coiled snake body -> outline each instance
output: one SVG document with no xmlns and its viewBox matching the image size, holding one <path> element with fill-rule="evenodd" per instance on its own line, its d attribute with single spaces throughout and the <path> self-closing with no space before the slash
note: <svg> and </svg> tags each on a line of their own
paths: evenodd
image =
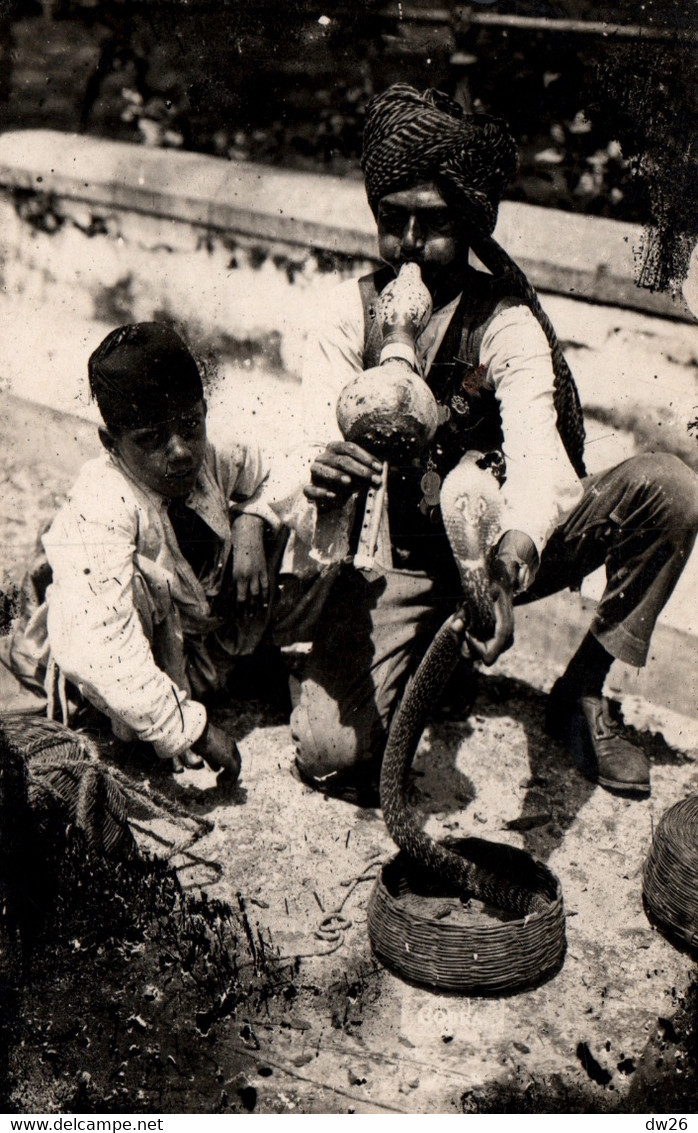
<svg viewBox="0 0 698 1133">
<path fill-rule="evenodd" d="M 380 798 L 385 822 L 395 842 L 421 868 L 456 890 L 463 899 L 475 898 L 520 916 L 536 911 L 545 903 L 542 897 L 466 859 L 430 837 L 421 828 L 407 801 L 406 792 L 407 776 L 430 710 L 438 700 L 445 683 L 460 656 L 460 643 L 448 619 L 437 632 L 409 685 L 392 723 L 381 769 Z M 500 498 L 499 486 L 491 473 L 477 466 L 476 459 L 481 454 L 468 454 L 445 480 L 441 490 L 441 508 L 448 536 L 460 571 L 463 588 L 463 613 L 467 624 L 476 637 L 485 638 L 491 635 L 493 619 L 486 562 L 487 549 L 495 543 L 500 530 L 499 518 Z"/>
</svg>

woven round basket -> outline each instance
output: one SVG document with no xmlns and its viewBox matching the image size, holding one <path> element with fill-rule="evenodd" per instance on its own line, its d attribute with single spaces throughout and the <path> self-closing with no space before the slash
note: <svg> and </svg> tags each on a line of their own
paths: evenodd
<svg viewBox="0 0 698 1133">
<path fill-rule="evenodd" d="M 565 919 L 560 882 L 550 870 L 523 851 L 502 844 L 472 838 L 449 841 L 449 849 L 545 897 L 545 906 L 521 919 L 475 901 L 465 905 L 401 852 L 384 865 L 372 892 L 368 908 L 368 932 L 374 952 L 387 967 L 406 980 L 431 989 L 475 995 L 511 993 L 539 983 L 553 975 L 561 966 L 565 951 Z"/>
<path fill-rule="evenodd" d="M 643 874 L 643 893 L 645 908 L 649 918 L 669 935 L 693 950 L 698 949 L 698 793 L 680 801 L 667 810 L 657 826 L 650 851 L 645 862 Z"/>
</svg>

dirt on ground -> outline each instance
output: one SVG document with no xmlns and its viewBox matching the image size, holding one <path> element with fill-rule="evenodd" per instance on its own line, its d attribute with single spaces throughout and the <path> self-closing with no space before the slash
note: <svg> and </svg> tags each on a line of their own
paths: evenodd
<svg viewBox="0 0 698 1133">
<path fill-rule="evenodd" d="M 209 770 L 171 777 L 161 766 L 105 743 L 104 753 L 135 785 L 140 846 L 174 867 L 186 900 L 205 894 L 235 910 L 235 931 L 228 939 L 256 980 L 235 979 L 236 994 L 225 1001 L 225 986 L 192 980 L 181 956 L 162 962 L 162 940 L 142 927 L 111 967 L 104 952 L 82 965 L 78 933 L 71 968 L 69 948 L 61 944 L 61 1024 L 41 1016 L 43 983 L 51 966 L 50 942 L 26 988 L 29 1023 L 11 1057 L 15 1108 L 73 1113 L 102 1102 L 157 1113 L 159 1103 L 183 1112 L 208 1111 L 406 1113 L 690 1111 L 696 1101 L 692 984 L 694 961 L 651 926 L 642 905 L 642 868 L 658 822 L 669 805 L 698 790 L 698 723 L 637 702 L 627 707 L 637 739 L 652 759 L 653 791 L 646 801 L 615 797 L 586 779 L 543 728 L 545 694 L 556 675 L 550 657 L 516 647 L 480 680 L 472 712 L 457 699 L 435 710 L 414 762 L 410 793 L 435 836 L 475 835 L 525 849 L 546 863 L 561 880 L 565 904 L 567 948 L 562 968 L 551 980 L 517 995 L 479 998 L 438 994 L 403 982 L 384 968 L 372 954 L 367 931 L 367 903 L 381 866 L 395 851 L 378 808 L 322 796 L 298 781 L 283 683 L 262 682 L 252 668 L 240 675 L 249 695 L 220 709 L 242 749 L 243 773 L 235 788 L 224 788 Z M 2 528 L 7 585 L 17 579 L 38 526 L 66 489 L 79 461 L 97 450 L 93 426 L 9 399 L 0 424 L 3 489 Z M 161 1089 L 138 1097 L 131 1061 L 148 1070 Z M 87 1043 L 77 1024 L 90 1000 L 90 1028 L 101 1037 Z"/>
</svg>

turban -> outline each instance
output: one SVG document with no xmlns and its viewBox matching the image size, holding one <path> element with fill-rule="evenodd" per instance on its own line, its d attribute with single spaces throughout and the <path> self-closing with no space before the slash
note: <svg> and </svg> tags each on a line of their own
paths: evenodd
<svg viewBox="0 0 698 1133">
<path fill-rule="evenodd" d="M 176 332 L 163 323 L 152 322 L 122 326 L 111 332 L 90 357 L 88 364 L 90 392 L 97 402 L 103 419 L 108 426 L 119 428 L 143 427 L 161 422 L 189 408 L 204 397 L 202 381 L 196 361 L 186 345 Z"/>
<path fill-rule="evenodd" d="M 458 103 L 440 91 L 429 89 L 422 93 L 405 83 L 397 83 L 372 99 L 367 109 L 364 132 L 362 162 L 369 204 L 375 216 L 382 196 L 428 181 L 435 182 L 448 204 L 467 216 L 472 228 L 488 236 L 495 228 L 498 205 L 505 187 L 517 171 L 517 150 L 514 140 L 500 120 L 484 115 L 467 114 Z"/>
</svg>

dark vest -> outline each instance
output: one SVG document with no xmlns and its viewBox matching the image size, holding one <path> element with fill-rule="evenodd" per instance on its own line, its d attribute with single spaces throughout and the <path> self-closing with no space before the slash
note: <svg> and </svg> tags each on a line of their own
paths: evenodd
<svg viewBox="0 0 698 1133">
<path fill-rule="evenodd" d="M 463 296 L 450 322 L 426 379 L 439 405 L 446 408 L 449 417 L 439 428 L 429 449 L 407 465 L 391 465 L 388 487 L 389 515 L 394 565 L 399 568 L 451 574 L 453 562 L 438 507 L 420 508 L 422 497 L 421 481 L 427 470 L 433 470 L 443 479 L 468 450 L 500 455 L 503 439 L 499 406 L 493 390 L 484 388 L 485 374 L 478 361 L 484 332 L 494 316 L 508 307 L 522 304 L 520 299 L 511 295 L 510 286 L 484 273 L 470 270 Z M 364 311 L 364 370 L 378 365 L 382 343 L 381 329 L 376 316 L 376 303 L 379 293 L 395 275 L 386 267 L 358 280 Z"/>
</svg>

